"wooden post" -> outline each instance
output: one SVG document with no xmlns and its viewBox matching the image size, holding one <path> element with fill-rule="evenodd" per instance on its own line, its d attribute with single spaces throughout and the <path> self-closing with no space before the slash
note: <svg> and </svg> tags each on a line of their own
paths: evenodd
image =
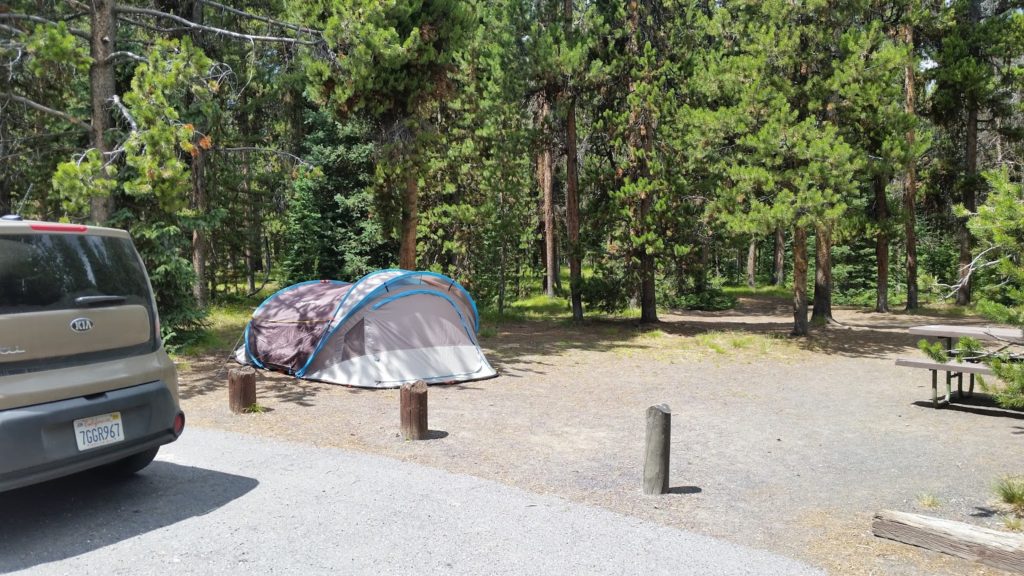
<svg viewBox="0 0 1024 576">
<path fill-rule="evenodd" d="M 646 434 L 645 457 L 643 477 L 643 490 L 645 494 L 666 494 L 669 489 L 669 462 L 671 431 L 671 408 L 666 404 L 660 404 L 648 408 L 646 412 Z"/>
<path fill-rule="evenodd" d="M 414 383 L 407 383 L 402 385 L 400 393 L 400 402 L 401 432 L 404 440 L 422 440 L 428 438 L 428 408 L 427 399 L 428 387 L 424 381 L 419 380 Z"/>
<path fill-rule="evenodd" d="M 915 514 L 886 510 L 882 510 L 875 515 L 872 527 L 874 535 L 978 562 L 1015 573 L 1024 573 L 1024 535 L 1007 533 L 954 521 L 946 520 Z"/>
<path fill-rule="evenodd" d="M 234 413 L 242 413 L 255 404 L 257 400 L 256 395 L 256 370 L 250 366 L 247 366 L 229 370 L 229 384 L 228 389 L 230 410 Z"/>
</svg>

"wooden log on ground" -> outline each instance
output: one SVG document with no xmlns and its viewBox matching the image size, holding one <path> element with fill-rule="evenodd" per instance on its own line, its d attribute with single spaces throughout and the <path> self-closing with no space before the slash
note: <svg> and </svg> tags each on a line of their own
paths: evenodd
<svg viewBox="0 0 1024 576">
<path fill-rule="evenodd" d="M 1024 535 L 1002 532 L 959 522 L 934 518 L 917 514 L 885 510 L 875 514 L 872 526 L 873 535 L 982 563 L 997 568 L 1018 573 L 1024 573 Z"/>
<path fill-rule="evenodd" d="M 229 370 L 229 381 L 228 386 L 229 404 L 230 410 L 234 413 L 240 413 L 244 412 L 257 403 L 256 391 L 256 370 L 250 366 L 245 366 Z"/>
<path fill-rule="evenodd" d="M 643 488 L 644 494 L 666 494 L 669 489 L 669 458 L 671 434 L 671 409 L 665 404 L 648 407 L 646 414 L 646 431 L 645 458 L 643 476 Z"/>
<path fill-rule="evenodd" d="M 419 380 L 414 383 L 407 383 L 402 385 L 400 395 L 401 432 L 404 440 L 422 440 L 428 438 L 428 413 L 427 392 L 428 388 L 425 382 Z"/>
</svg>

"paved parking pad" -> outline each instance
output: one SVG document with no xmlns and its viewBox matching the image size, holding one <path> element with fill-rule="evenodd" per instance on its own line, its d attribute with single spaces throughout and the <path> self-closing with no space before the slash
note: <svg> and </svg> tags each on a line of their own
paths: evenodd
<svg viewBox="0 0 1024 576">
<path fill-rule="evenodd" d="M 136 478 L 98 491 L 77 478 L 0 495 L 0 507 L 8 511 L 0 520 L 0 573 L 53 574 L 236 574 L 243 571 L 254 574 L 462 574 L 466 575 L 541 574 L 804 575 L 824 572 L 791 559 L 548 496 L 535 494 L 489 481 L 380 457 L 208 430 L 190 429 L 177 443 L 164 447 L 156 462 Z"/>
</svg>

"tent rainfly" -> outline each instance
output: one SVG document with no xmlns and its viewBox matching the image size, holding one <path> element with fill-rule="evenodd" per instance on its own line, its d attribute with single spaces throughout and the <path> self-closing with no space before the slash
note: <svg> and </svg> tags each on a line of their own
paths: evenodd
<svg viewBox="0 0 1024 576">
<path fill-rule="evenodd" d="M 354 283 L 327 280 L 304 282 L 282 289 L 265 300 L 255 311 L 245 330 L 244 343 L 235 353 L 235 359 L 241 363 L 285 372 L 300 378 L 370 388 L 394 388 L 408 382 L 447 383 L 485 379 L 497 375 L 480 350 L 476 337 L 480 322 L 475 303 L 467 291 L 452 279 L 437 273 L 400 270 L 382 270 L 367 275 Z"/>
</svg>

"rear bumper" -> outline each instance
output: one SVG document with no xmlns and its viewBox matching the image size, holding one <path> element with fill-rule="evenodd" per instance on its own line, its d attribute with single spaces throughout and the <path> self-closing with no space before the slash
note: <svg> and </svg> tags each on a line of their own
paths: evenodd
<svg viewBox="0 0 1024 576">
<path fill-rule="evenodd" d="M 0 411 L 0 492 L 52 479 L 116 461 L 136 453 L 174 441 L 178 437 L 174 432 L 174 420 L 181 410 L 168 385 L 161 380 L 140 385 L 88 396 Z M 78 450 L 73 427 L 73 420 L 119 411 L 122 418 L 125 438 L 123 442 L 84 451 Z"/>
</svg>

